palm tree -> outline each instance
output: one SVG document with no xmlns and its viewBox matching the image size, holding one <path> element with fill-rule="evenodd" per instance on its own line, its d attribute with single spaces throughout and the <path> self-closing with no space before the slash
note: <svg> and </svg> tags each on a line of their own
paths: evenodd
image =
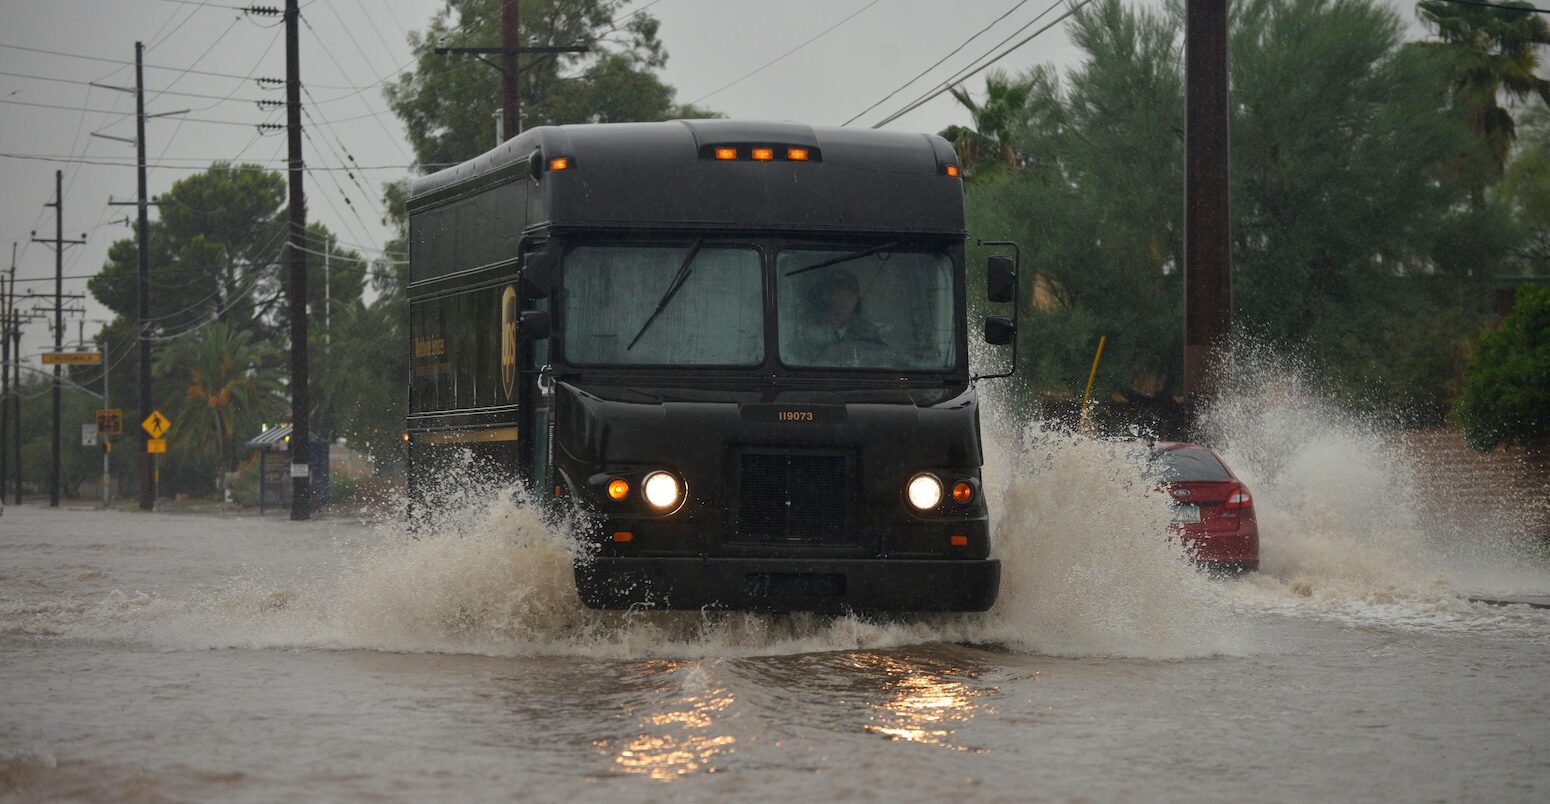
<svg viewBox="0 0 1550 804">
<path fill-rule="evenodd" d="M 224 472 L 236 471 L 239 461 L 237 438 L 240 425 L 250 425 L 279 412 L 278 380 L 274 372 L 264 370 L 264 365 L 275 353 L 271 345 L 255 342 L 252 331 L 236 329 L 226 323 L 214 322 L 192 336 L 175 342 L 163 352 L 157 367 L 160 373 L 187 383 L 184 397 L 175 407 L 174 421 L 179 425 L 176 435 L 183 447 L 193 453 L 209 457 L 212 450 Z"/>
<path fill-rule="evenodd" d="M 1030 103 L 1036 83 L 1029 75 L 1010 78 L 1003 72 L 995 71 L 987 75 L 984 103 L 976 102 L 970 93 L 957 87 L 949 89 L 954 98 L 970 112 L 973 128 L 952 125 L 941 133 L 957 150 L 966 175 L 971 175 L 983 168 L 1004 165 L 1006 169 L 1017 169 L 1022 163 L 1015 144 L 1017 136 L 1026 125 L 1030 114 Z"/>
<path fill-rule="evenodd" d="M 1421 0 L 1418 6 L 1421 18 L 1434 30 L 1439 40 L 1423 45 L 1445 50 L 1450 56 L 1454 98 L 1472 130 L 1491 158 L 1491 171 L 1478 188 L 1477 199 L 1483 203 L 1483 187 L 1500 179 L 1517 131 L 1512 115 L 1498 103 L 1503 95 L 1518 102 L 1536 95 L 1550 104 L 1550 82 L 1536 76 L 1539 59 L 1538 48 L 1550 44 L 1550 25 L 1532 10 L 1533 6 L 1518 0 L 1504 0 L 1503 5 L 1519 7 L 1525 11 L 1451 3 L 1440 0 Z"/>
</svg>

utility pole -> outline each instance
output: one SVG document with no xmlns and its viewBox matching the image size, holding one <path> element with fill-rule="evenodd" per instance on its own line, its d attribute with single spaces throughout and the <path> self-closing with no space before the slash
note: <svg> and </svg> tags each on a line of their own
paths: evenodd
<svg viewBox="0 0 1550 804">
<path fill-rule="evenodd" d="M 588 52 L 590 48 L 577 46 L 541 47 L 520 47 L 519 0 L 505 0 L 502 4 L 501 24 L 502 46 L 497 48 L 434 48 L 437 55 L 472 55 L 502 72 L 502 106 L 500 124 L 500 137 L 506 140 L 515 138 L 521 131 L 518 55 L 526 53 L 540 53 L 551 54 Z M 501 55 L 501 60 L 498 64 L 483 58 L 483 55 Z"/>
<path fill-rule="evenodd" d="M 133 142 L 137 148 L 138 197 L 136 202 L 108 202 L 116 206 L 125 206 L 131 203 L 138 207 L 137 230 L 137 301 L 139 416 L 135 421 L 144 421 L 153 411 L 151 331 L 149 321 L 148 207 L 155 204 L 147 199 L 147 172 L 145 123 L 148 118 L 185 114 L 185 110 L 147 115 L 144 108 L 143 43 L 136 41 L 135 48 L 136 83 L 134 89 L 92 83 L 93 86 L 135 94 L 137 133 Z M 149 449 L 149 433 L 138 427 L 140 444 L 139 457 L 139 508 L 148 511 L 153 510 L 157 492 L 157 474 Z M 126 142 L 123 138 L 93 132 L 94 136 Z"/>
<path fill-rule="evenodd" d="M 1205 402 L 1217 391 L 1224 370 L 1232 324 L 1232 306 L 1228 142 L 1229 124 L 1228 89 L 1227 0 L 1186 0 L 1186 166 L 1185 189 L 1185 387 L 1192 406 Z"/>
<path fill-rule="evenodd" d="M 12 362 L 10 367 L 12 372 L 11 385 L 12 393 L 11 404 L 12 416 L 12 462 L 14 466 L 14 504 L 21 505 L 23 496 L 22 486 L 23 472 L 21 458 L 21 420 L 20 367 L 22 361 L 21 352 L 21 325 L 22 315 L 16 308 L 16 285 L 15 268 L 14 263 L 11 269 L 10 295 L 11 323 L 10 333 Z M 0 449 L 4 449 L 3 439 L 0 439 Z"/>
<path fill-rule="evenodd" d="M 68 245 L 78 245 L 86 242 L 84 232 L 80 240 L 67 240 L 63 239 L 62 212 L 62 170 L 56 170 L 56 201 L 47 205 L 56 209 L 56 235 L 52 242 L 56 258 L 56 286 L 54 310 L 54 352 L 61 352 L 63 345 L 63 330 L 64 296 L 62 287 L 63 267 L 63 250 Z M 61 438 L 61 388 L 62 365 L 55 363 L 53 371 L 54 378 L 52 390 L 52 445 L 49 483 L 50 507 L 58 507 L 60 502 Z M 46 244 L 51 241 L 33 236 L 31 241 Z"/>
<path fill-rule="evenodd" d="M 299 71 L 299 10 L 297 0 L 286 0 L 285 16 L 286 34 L 286 71 L 289 180 L 289 270 L 288 305 L 290 317 L 292 430 L 289 444 L 292 482 L 291 520 L 308 520 L 311 513 L 311 499 L 307 333 L 307 300 L 305 238 L 306 234 Z"/>
<path fill-rule="evenodd" d="M 7 482 L 10 477 L 9 454 L 7 438 L 12 421 L 10 376 L 11 344 L 10 330 L 13 315 L 11 295 L 14 291 L 15 260 L 17 245 L 14 241 L 10 271 L 12 280 L 8 291 L 4 279 L 0 277 L 0 504 L 3 504 L 3 498 Z"/>
<path fill-rule="evenodd" d="M 111 503 L 111 473 L 110 466 L 111 444 L 111 436 L 99 433 L 99 438 L 102 442 L 102 472 L 101 489 L 102 505 L 105 510 L 109 508 Z M 98 345 L 102 356 L 103 376 L 103 396 L 102 409 L 111 409 L 109 389 L 109 381 L 112 365 L 109 353 L 109 340 L 104 336 Z"/>
</svg>

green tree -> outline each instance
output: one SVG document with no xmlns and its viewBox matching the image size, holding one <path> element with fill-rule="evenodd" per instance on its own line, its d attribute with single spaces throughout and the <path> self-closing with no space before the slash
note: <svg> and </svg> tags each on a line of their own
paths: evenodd
<svg viewBox="0 0 1550 804">
<path fill-rule="evenodd" d="M 1469 361 L 1467 386 L 1456 410 L 1468 442 L 1477 449 L 1488 450 L 1502 443 L 1521 445 L 1541 444 L 1550 438 L 1550 287 L 1525 286 L 1518 289 L 1515 310 L 1503 319 L 1498 327 L 1484 333 L 1476 343 Z"/>
<path fill-rule="evenodd" d="M 1038 82 L 1037 75 L 1010 77 L 1000 70 L 987 74 L 984 103 L 975 101 L 969 92 L 959 87 L 950 88 L 951 95 L 971 114 L 972 127 L 950 126 L 941 133 L 956 148 L 966 179 L 988 170 L 1017 169 L 1022 162 L 1015 145 L 1030 116 L 1029 105 Z"/>
<path fill-rule="evenodd" d="M 657 37 L 658 21 L 646 13 L 627 14 L 625 0 L 523 0 L 520 5 L 523 46 L 583 46 L 592 49 L 586 54 L 521 56 L 520 93 L 523 128 L 566 123 L 650 121 L 707 116 L 701 109 L 673 104 L 674 91 L 655 75 L 668 58 Z M 447 0 L 424 32 L 409 34 L 418 65 L 385 89 L 390 105 L 404 123 L 419 164 L 429 169 L 470 159 L 493 146 L 493 115 L 501 98 L 499 71 L 471 57 L 435 55 L 436 46 L 499 47 L 501 0 Z"/>
<path fill-rule="evenodd" d="M 1550 24 L 1534 12 L 1531 3 L 1505 0 L 1498 5 L 1522 8 L 1527 11 L 1445 2 L 1441 0 L 1421 0 L 1417 6 L 1420 17 L 1434 32 L 1438 40 L 1422 44 L 1448 54 L 1455 105 L 1489 157 L 1488 170 L 1482 177 L 1484 183 L 1494 183 L 1501 175 L 1516 136 L 1516 124 L 1510 112 L 1500 104 L 1503 95 L 1519 101 L 1536 96 L 1550 104 L 1550 82 L 1538 77 L 1539 48 L 1550 44 Z"/>
<path fill-rule="evenodd" d="M 272 347 L 256 338 L 252 332 L 216 322 L 164 348 L 156 370 L 184 385 L 184 394 L 167 413 L 175 424 L 171 439 L 178 454 L 211 461 L 225 472 L 237 471 L 243 433 L 257 433 L 258 425 L 265 417 L 277 415 L 284 406 L 279 394 L 277 373 L 263 370 L 265 363 L 275 357 Z"/>
<path fill-rule="evenodd" d="M 345 437 L 350 446 L 368 453 L 380 468 L 391 463 L 399 448 L 407 406 L 406 366 L 409 347 L 402 304 L 383 296 L 370 306 L 358 299 L 335 309 L 333 342 L 325 345 L 320 337 L 313 337 L 313 351 L 318 363 L 313 372 L 314 398 L 318 400 L 316 417 L 332 435 Z"/>
<path fill-rule="evenodd" d="M 1448 73 L 1439 53 L 1404 46 L 1401 22 L 1391 10 L 1370 0 L 1242 0 L 1231 19 L 1231 177 L 1235 315 L 1240 327 L 1307 354 L 1326 366 L 1342 394 L 1374 405 L 1403 407 L 1410 418 L 1440 418 L 1462 367 L 1462 333 L 1476 329 L 1472 311 L 1459 302 L 1466 260 L 1507 260 L 1514 242 L 1493 209 L 1480 217 L 1467 212 L 1468 189 L 1444 169 L 1469 143 L 1468 133 L 1443 113 L 1449 98 Z M 1028 247 L 1034 309 L 1022 336 L 1036 386 L 1068 396 L 1080 394 L 1099 336 L 1109 336 L 1095 391 L 1147 395 L 1179 393 L 1182 384 L 1183 150 L 1182 8 L 1154 10 L 1101 0 L 1074 15 L 1070 35 L 1086 58 L 1061 81 L 1049 67 L 1025 74 L 1034 86 L 1015 148 L 1024 166 L 1001 181 L 967 186 L 971 231 L 987 237 L 1011 235 Z"/>
<path fill-rule="evenodd" d="M 207 171 L 182 179 L 156 200 L 158 219 L 149 226 L 150 312 L 154 329 L 173 333 L 214 317 L 240 328 L 259 327 L 278 299 L 281 279 L 279 268 L 284 246 L 286 185 L 283 176 L 255 165 L 216 163 Z M 117 241 L 110 246 L 107 263 L 87 284 L 94 297 L 118 315 L 137 319 L 138 248 L 133 237 Z"/>
</svg>

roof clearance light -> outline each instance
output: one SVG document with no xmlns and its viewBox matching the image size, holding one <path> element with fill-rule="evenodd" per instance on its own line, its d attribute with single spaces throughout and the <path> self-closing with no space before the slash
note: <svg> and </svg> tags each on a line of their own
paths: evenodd
<svg viewBox="0 0 1550 804">
<path fill-rule="evenodd" d="M 787 149 L 786 156 L 787 160 L 792 161 L 808 161 L 810 155 L 808 149 L 793 147 Z"/>
<path fill-rule="evenodd" d="M 955 165 L 947 165 L 945 168 L 946 175 L 950 177 L 958 177 L 960 173 L 959 167 Z"/>
<path fill-rule="evenodd" d="M 563 171 L 569 169 L 570 165 L 570 160 L 566 157 L 557 157 L 549 160 L 548 166 L 550 171 Z"/>
<path fill-rule="evenodd" d="M 717 147 L 714 151 L 715 158 L 722 161 L 733 160 L 737 159 L 737 152 L 736 148 L 728 147 Z"/>
<path fill-rule="evenodd" d="M 774 158 L 774 148 L 753 148 L 751 152 L 752 159 L 756 161 L 772 161 Z"/>
</svg>

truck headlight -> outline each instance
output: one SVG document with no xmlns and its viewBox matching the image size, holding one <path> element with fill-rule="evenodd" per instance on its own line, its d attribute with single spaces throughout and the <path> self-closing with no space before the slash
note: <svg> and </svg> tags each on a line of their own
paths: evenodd
<svg viewBox="0 0 1550 804">
<path fill-rule="evenodd" d="M 906 488 L 907 498 L 912 506 L 923 511 L 933 509 L 941 502 L 943 494 L 943 487 L 941 481 L 933 475 L 925 472 L 914 476 L 908 483 Z"/>
<path fill-rule="evenodd" d="M 675 507 L 681 502 L 683 494 L 682 487 L 677 478 L 668 472 L 662 471 L 655 471 L 646 476 L 642 485 L 643 494 L 647 502 L 656 509 L 667 510 Z"/>
</svg>

